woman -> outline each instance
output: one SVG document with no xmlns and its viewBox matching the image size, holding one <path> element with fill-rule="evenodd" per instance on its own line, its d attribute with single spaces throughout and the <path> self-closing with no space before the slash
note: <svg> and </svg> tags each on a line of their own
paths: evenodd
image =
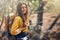
<svg viewBox="0 0 60 40">
<path fill-rule="evenodd" d="M 16 40 L 28 40 L 27 36 L 26 38 L 28 31 L 28 17 L 27 19 L 28 13 L 28 9 L 26 4 L 24 3 L 19 3 L 17 6 L 17 15 L 14 20 L 12 26 L 10 28 L 10 32 L 12 36 L 13 34 L 16 38 Z"/>
</svg>

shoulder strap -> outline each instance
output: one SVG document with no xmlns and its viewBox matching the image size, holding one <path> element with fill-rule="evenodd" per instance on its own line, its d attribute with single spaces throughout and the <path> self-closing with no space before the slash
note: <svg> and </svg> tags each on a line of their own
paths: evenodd
<svg viewBox="0 0 60 40">
<path fill-rule="evenodd" d="M 8 27 L 9 29 L 9 24 L 10 18 L 8 13 L 7 19 Z"/>
<path fill-rule="evenodd" d="M 9 39 L 10 35 L 11 36 L 9 28 L 10 17 L 8 13 L 7 20 L 7 26 L 8 24 L 7 29 L 7 33 L 6 33 Z"/>
</svg>

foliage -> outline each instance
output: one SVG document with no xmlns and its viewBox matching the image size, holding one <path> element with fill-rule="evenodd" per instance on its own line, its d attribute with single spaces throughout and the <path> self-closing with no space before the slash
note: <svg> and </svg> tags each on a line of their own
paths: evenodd
<svg viewBox="0 0 60 40">
<path fill-rule="evenodd" d="M 48 12 L 52 12 L 59 13 L 60 9 L 60 4 L 59 6 L 60 0 L 48 0 L 48 1 L 45 7 L 44 8 L 45 10 L 43 11 Z"/>
<path fill-rule="evenodd" d="M 14 12 L 16 11 L 16 7 L 17 5 L 20 1 L 24 1 L 24 0 L 0 0 L 0 14 L 7 14 L 9 11 L 9 13 Z M 60 4 L 59 6 L 60 0 L 48 0 L 46 5 L 44 7 L 44 12 L 59 12 L 60 10 Z M 25 0 L 26 3 L 27 3 L 30 11 L 30 13 L 34 13 L 34 12 L 39 6 L 41 0 Z"/>
</svg>

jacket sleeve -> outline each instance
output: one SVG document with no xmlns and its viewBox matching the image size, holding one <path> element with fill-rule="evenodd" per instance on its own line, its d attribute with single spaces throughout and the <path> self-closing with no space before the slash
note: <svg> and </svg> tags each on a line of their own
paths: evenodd
<svg viewBox="0 0 60 40">
<path fill-rule="evenodd" d="M 16 29 L 17 30 L 18 28 L 20 32 L 21 30 L 22 25 L 23 27 L 23 22 L 21 18 L 20 17 L 16 17 L 14 20 L 14 21 L 10 30 L 10 32 L 12 35 L 16 35 L 17 33 Z"/>
</svg>

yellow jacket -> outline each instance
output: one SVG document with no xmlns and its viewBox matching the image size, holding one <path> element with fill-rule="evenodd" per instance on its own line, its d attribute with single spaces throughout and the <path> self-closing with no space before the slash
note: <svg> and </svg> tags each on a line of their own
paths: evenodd
<svg viewBox="0 0 60 40">
<path fill-rule="evenodd" d="M 27 27 L 23 30 L 23 21 L 21 17 L 20 16 L 16 16 L 18 17 L 15 17 L 14 21 L 10 29 L 10 33 L 13 35 L 15 35 L 19 34 L 22 30 L 24 31 L 23 32 L 27 33 L 28 31 L 28 27 L 26 26 Z"/>
</svg>

